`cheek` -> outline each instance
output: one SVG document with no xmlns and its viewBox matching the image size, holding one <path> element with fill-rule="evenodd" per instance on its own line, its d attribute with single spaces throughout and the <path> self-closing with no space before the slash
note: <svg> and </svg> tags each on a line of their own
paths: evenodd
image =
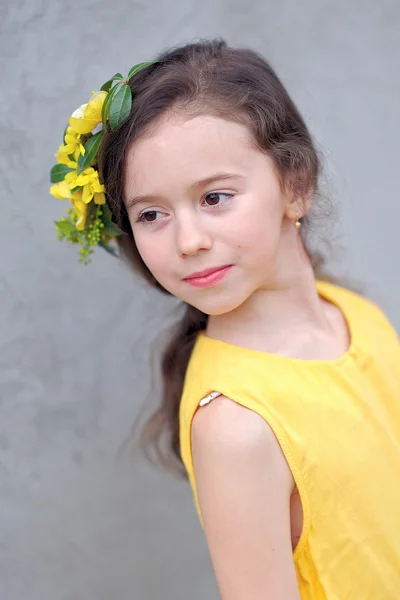
<svg viewBox="0 0 400 600">
<path fill-rule="evenodd" d="M 234 222 L 231 222 L 227 235 L 229 235 L 231 241 L 245 256 L 247 251 L 249 259 L 257 261 L 257 257 L 266 259 L 274 254 L 279 242 L 281 227 L 281 214 L 272 207 L 256 205 L 251 212 L 243 215 L 238 215 Z"/>
<path fill-rule="evenodd" d="M 141 231 L 136 229 L 136 231 L 133 229 L 135 242 L 138 252 L 146 266 L 152 274 L 157 280 L 162 280 L 167 273 L 168 257 L 168 253 L 162 250 L 160 246 L 161 243 L 157 236 L 151 235 L 151 232 Z"/>
</svg>

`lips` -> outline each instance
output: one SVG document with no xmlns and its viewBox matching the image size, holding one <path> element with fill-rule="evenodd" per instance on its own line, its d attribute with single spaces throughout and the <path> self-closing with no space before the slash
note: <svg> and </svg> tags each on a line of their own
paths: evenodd
<svg viewBox="0 0 400 600">
<path fill-rule="evenodd" d="M 187 280 L 194 279 L 195 279 L 208 276 L 209 275 L 216 272 L 228 267 L 232 265 L 223 265 L 216 267 L 207 269 L 203 271 L 194 273 L 183 279 Z"/>
</svg>

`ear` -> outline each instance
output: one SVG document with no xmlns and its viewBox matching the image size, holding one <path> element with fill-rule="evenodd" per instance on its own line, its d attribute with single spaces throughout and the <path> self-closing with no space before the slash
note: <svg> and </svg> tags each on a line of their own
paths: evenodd
<svg viewBox="0 0 400 600">
<path fill-rule="evenodd" d="M 305 216 L 309 211 L 311 207 L 314 195 L 314 193 L 311 189 L 310 192 L 303 196 L 298 196 L 292 192 L 287 194 L 286 197 L 287 202 L 286 204 L 284 213 L 287 218 L 293 220 L 297 220 Z"/>
</svg>

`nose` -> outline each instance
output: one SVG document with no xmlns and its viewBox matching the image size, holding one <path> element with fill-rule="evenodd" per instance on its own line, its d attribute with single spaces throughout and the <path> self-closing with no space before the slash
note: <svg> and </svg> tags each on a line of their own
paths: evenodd
<svg viewBox="0 0 400 600">
<path fill-rule="evenodd" d="M 178 253 L 182 256 L 189 256 L 194 255 L 202 249 L 210 249 L 212 246 L 212 239 L 210 234 L 207 230 L 199 215 L 192 215 L 186 214 L 185 216 L 181 216 L 177 221 L 176 228 L 176 241 Z"/>
</svg>

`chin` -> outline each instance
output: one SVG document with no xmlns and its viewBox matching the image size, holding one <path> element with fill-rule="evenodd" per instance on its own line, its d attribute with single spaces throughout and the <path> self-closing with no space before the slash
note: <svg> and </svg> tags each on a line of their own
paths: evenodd
<svg viewBox="0 0 400 600">
<path fill-rule="evenodd" d="M 218 316 L 229 313 L 236 309 L 240 307 L 247 298 L 238 299 L 219 297 L 214 297 L 216 298 L 203 299 L 197 302 L 190 301 L 184 300 L 202 312 L 210 316 Z"/>
</svg>

